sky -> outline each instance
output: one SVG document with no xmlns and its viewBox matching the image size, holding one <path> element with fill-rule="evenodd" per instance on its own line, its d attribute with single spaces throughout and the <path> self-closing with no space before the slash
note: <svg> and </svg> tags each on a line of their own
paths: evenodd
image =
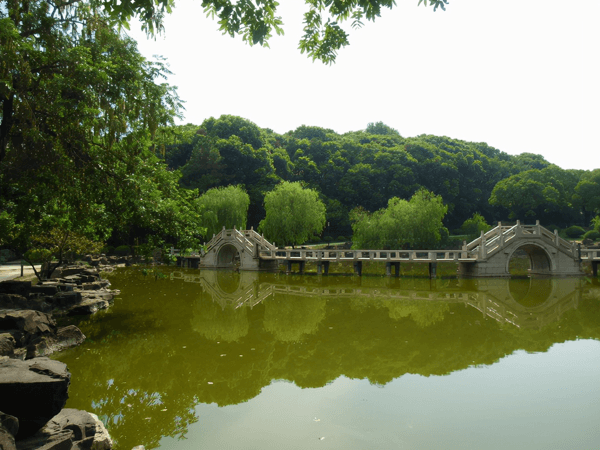
<svg viewBox="0 0 600 450">
<path fill-rule="evenodd" d="M 309 58 L 298 50 L 306 4 L 299 0 L 283 0 L 278 10 L 283 19 L 285 36 L 272 36 L 269 48 L 248 45 L 240 38 L 221 34 L 215 21 L 205 16 L 200 0 L 181 0 L 165 21 L 165 34 L 149 41 L 134 22 L 128 34 L 137 40 L 141 53 L 150 59 L 154 54 L 166 57 L 172 73 L 167 82 L 178 87 L 179 96 L 185 101 L 184 122 L 200 125 L 207 118 L 229 114 L 243 117 L 262 127 L 282 134 L 303 125 L 328 128 L 340 133 L 365 129 L 370 122 L 384 122 L 405 137 L 430 134 L 486 144 L 513 155 L 527 152 L 543 155 L 548 161 L 565 169 L 594 169 L 600 167 L 600 145 L 596 135 L 600 119 L 600 1 L 451 0 L 444 11 L 418 5 L 418 0 L 398 0 L 395 9 L 382 11 L 381 17 L 355 31 L 345 22 L 345 29 L 350 35 L 350 45 L 340 51 L 335 64 L 327 65 Z"/>
</svg>

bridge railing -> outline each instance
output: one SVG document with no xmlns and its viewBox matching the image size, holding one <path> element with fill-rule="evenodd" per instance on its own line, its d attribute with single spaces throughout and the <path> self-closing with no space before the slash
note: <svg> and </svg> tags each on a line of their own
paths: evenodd
<svg viewBox="0 0 600 450">
<path fill-rule="evenodd" d="M 254 256 L 256 250 L 255 250 L 257 243 L 261 249 L 267 249 L 271 251 L 276 250 L 276 246 L 268 241 L 261 235 L 252 229 L 248 230 L 239 230 L 234 227 L 233 229 L 227 229 L 223 228 L 219 233 L 215 234 L 211 240 L 206 245 L 206 252 L 209 252 L 213 248 L 221 244 L 223 240 L 234 239 L 235 240 Z"/>
<path fill-rule="evenodd" d="M 247 238 L 252 241 L 259 243 L 261 247 L 266 248 L 270 250 L 276 250 L 276 246 L 267 240 L 261 235 L 251 228 L 250 230 L 246 230 L 242 231 Z"/>
<path fill-rule="evenodd" d="M 552 242 L 557 248 L 576 257 L 576 248 L 574 244 L 560 237 L 557 231 L 552 232 L 539 224 L 539 220 L 535 225 L 521 225 L 518 220 L 515 226 L 502 226 L 500 222 L 498 226 L 490 230 L 468 244 L 465 249 L 472 255 L 476 255 L 480 258 L 484 258 L 503 247 L 513 239 L 526 236 L 538 236 Z"/>
<path fill-rule="evenodd" d="M 248 251 L 252 254 L 254 254 L 255 248 L 255 244 L 248 239 L 247 239 L 246 235 L 238 230 L 234 228 L 233 231 L 232 236 Z"/>
<path fill-rule="evenodd" d="M 600 250 L 598 249 L 581 249 L 580 252 L 580 257 L 582 261 L 600 261 Z"/>
<path fill-rule="evenodd" d="M 476 259 L 461 250 L 333 250 L 311 249 L 279 249 L 272 251 L 260 251 L 260 257 L 264 259 L 299 261 L 368 261 L 395 262 L 409 261 L 422 262 L 455 261 L 467 259 Z"/>
</svg>

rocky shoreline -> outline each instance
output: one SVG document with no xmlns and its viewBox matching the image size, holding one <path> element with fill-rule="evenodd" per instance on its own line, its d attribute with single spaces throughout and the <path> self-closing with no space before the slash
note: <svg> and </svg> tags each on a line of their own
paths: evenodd
<svg viewBox="0 0 600 450">
<path fill-rule="evenodd" d="M 112 270 L 112 266 L 105 266 L 99 262 L 91 266 L 69 266 L 56 269 L 51 280 L 34 284 L 30 281 L 5 281 L 0 283 L 0 450 L 67 450 L 71 449 L 108 450 L 112 448 L 112 441 L 102 422 L 92 413 L 68 408 L 64 409 L 67 399 L 71 375 L 64 363 L 46 358 L 50 354 L 82 343 L 86 338 L 76 326 L 58 327 L 54 318 L 67 315 L 88 315 L 109 307 L 120 291 L 108 289 L 111 284 L 100 276 L 100 270 Z"/>
</svg>

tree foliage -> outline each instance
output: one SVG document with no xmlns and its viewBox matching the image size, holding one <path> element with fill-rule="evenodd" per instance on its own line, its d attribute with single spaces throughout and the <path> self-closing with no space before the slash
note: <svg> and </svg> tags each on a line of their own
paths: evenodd
<svg viewBox="0 0 600 450">
<path fill-rule="evenodd" d="M 485 232 L 489 231 L 492 227 L 488 224 L 483 216 L 478 213 L 474 213 L 472 217 L 466 220 L 461 227 L 461 232 L 467 236 L 467 240 L 472 240 L 478 238 L 481 234 L 482 230 L 485 234 Z"/>
<path fill-rule="evenodd" d="M 146 232 L 189 242 L 197 242 L 197 232 L 201 227 L 192 201 L 194 194 L 183 190 L 178 185 L 179 173 L 169 171 L 155 155 L 159 127 L 171 124 L 182 108 L 174 88 L 158 81 L 169 73 L 165 63 L 147 61 L 138 51 L 135 42 L 115 30 L 113 21 L 92 3 L 78 2 L 66 4 L 36 0 L 2 2 L 0 13 L 0 209 L 2 224 L 11 228 L 1 239 L 22 254 L 35 246 L 35 237 L 55 229 L 94 240 L 105 240 L 117 228 L 127 233 L 134 227 Z"/>
<path fill-rule="evenodd" d="M 306 242 L 311 236 L 320 234 L 325 227 L 326 217 L 326 209 L 315 190 L 302 187 L 299 182 L 283 182 L 265 196 L 265 202 L 266 217 L 260 223 L 259 230 L 264 233 L 266 238 L 277 244 L 286 244 L 297 245 Z"/>
<path fill-rule="evenodd" d="M 421 188 L 407 201 L 395 197 L 389 200 L 387 208 L 375 212 L 371 214 L 361 209 L 354 210 L 351 215 L 354 248 L 363 249 L 376 248 L 393 249 L 400 249 L 408 247 L 423 249 L 435 248 L 441 240 L 442 221 L 447 211 L 447 207 L 440 196 Z"/>
<path fill-rule="evenodd" d="M 43 280 L 49 279 L 56 268 L 58 267 L 69 258 L 87 253 L 98 253 L 104 244 L 100 242 L 95 242 L 82 235 L 59 229 L 53 229 L 43 234 L 32 237 L 32 248 L 26 252 L 24 256 L 31 265 L 38 279 Z M 38 272 L 33 263 L 42 263 L 41 270 Z"/>
<path fill-rule="evenodd" d="M 227 230 L 236 227 L 239 229 L 246 229 L 247 216 L 250 200 L 246 191 L 239 186 L 228 186 L 224 187 L 212 188 L 199 197 L 197 201 L 202 209 L 202 214 L 203 226 L 207 228 L 206 236 L 209 238 L 220 231 L 224 226 Z"/>
</svg>

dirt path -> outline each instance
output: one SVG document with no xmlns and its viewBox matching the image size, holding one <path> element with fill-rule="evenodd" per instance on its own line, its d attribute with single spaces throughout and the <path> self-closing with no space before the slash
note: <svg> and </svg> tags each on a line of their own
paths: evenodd
<svg viewBox="0 0 600 450">
<path fill-rule="evenodd" d="M 11 262 L 0 265 L 0 282 L 2 281 L 14 279 L 31 280 L 35 279 L 35 275 L 33 270 L 31 266 L 26 263 L 23 267 L 23 278 L 21 278 L 21 266 L 20 262 Z M 36 264 L 36 270 L 39 270 L 41 266 Z"/>
</svg>

